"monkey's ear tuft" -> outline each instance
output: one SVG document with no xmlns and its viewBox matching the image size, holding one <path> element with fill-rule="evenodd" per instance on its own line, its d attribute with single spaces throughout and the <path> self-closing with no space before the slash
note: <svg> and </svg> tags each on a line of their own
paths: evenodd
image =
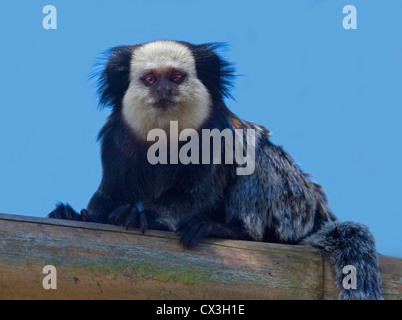
<svg viewBox="0 0 402 320">
<path fill-rule="evenodd" d="M 231 94 L 231 90 L 233 87 L 233 81 L 236 75 L 234 66 L 220 55 L 219 52 L 226 48 L 228 44 L 222 43 L 209 43 L 198 45 L 194 45 L 187 43 L 186 44 L 192 51 L 195 58 L 197 75 L 198 77 L 212 94 L 219 97 L 226 97 L 232 99 L 234 99 Z"/>
<path fill-rule="evenodd" d="M 91 76 L 91 78 L 96 80 L 97 88 L 97 92 L 99 96 L 99 104 L 100 108 L 107 106 L 114 108 L 118 108 L 121 106 L 121 102 L 128 87 L 130 82 L 130 67 L 132 55 L 135 46 L 118 46 L 110 49 L 103 53 L 103 54 L 95 65 L 95 69 Z"/>
</svg>

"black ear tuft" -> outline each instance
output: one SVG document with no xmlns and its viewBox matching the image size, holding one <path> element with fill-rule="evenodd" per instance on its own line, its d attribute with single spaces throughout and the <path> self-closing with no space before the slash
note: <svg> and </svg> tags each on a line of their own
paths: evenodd
<svg viewBox="0 0 402 320">
<path fill-rule="evenodd" d="M 96 78 L 98 87 L 97 91 L 99 96 L 99 104 L 101 108 L 107 106 L 114 108 L 118 108 L 121 106 L 121 102 L 128 87 L 130 82 L 130 66 L 133 49 L 137 46 L 118 46 L 110 49 L 105 52 L 99 62 L 95 66 L 95 71 L 92 73 L 91 78 Z"/>
<path fill-rule="evenodd" d="M 212 94 L 213 96 L 222 98 L 225 97 L 233 99 L 233 97 L 230 92 L 233 86 L 233 80 L 235 76 L 235 69 L 233 65 L 218 54 L 218 51 L 225 48 L 226 44 L 222 43 L 208 43 L 199 45 L 195 45 L 188 43 L 183 43 L 190 48 L 195 58 L 197 75 L 198 77 Z"/>
</svg>

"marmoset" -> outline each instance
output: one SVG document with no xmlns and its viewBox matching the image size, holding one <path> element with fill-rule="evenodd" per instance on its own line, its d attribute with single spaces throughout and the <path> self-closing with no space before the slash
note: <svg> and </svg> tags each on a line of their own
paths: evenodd
<svg viewBox="0 0 402 320">
<path fill-rule="evenodd" d="M 342 283 L 344 266 L 352 265 L 357 269 L 357 289 L 341 289 L 339 299 L 382 299 L 379 262 L 373 237 L 366 226 L 351 222 L 339 222 L 331 211 L 323 188 L 311 180 L 282 148 L 273 144 L 269 138 L 271 132 L 263 127 L 240 119 L 226 107 L 224 100 L 231 97 L 230 91 L 235 74 L 234 68 L 219 52 L 220 45 L 215 43 L 197 45 L 179 41 L 156 41 L 138 45 L 114 47 L 108 52 L 107 61 L 98 75 L 100 105 L 111 107 L 111 114 L 99 134 L 103 172 L 101 183 L 85 208 L 79 214 L 67 204 L 60 203 L 47 217 L 115 224 L 140 228 L 144 233 L 147 228 L 169 230 L 179 233 L 181 244 L 192 249 L 203 237 L 212 237 L 310 245 L 329 252 L 335 270 L 338 284 Z M 216 147 L 206 144 L 215 138 L 211 135 L 203 135 L 205 130 L 233 133 L 233 142 L 226 138 Z M 245 163 L 238 160 L 250 149 L 254 156 L 249 160 L 253 170 L 248 174 L 239 174 L 238 168 L 244 168 Z M 164 131 L 167 148 L 162 148 L 163 135 L 151 134 L 155 128 Z M 173 122 L 179 132 L 188 132 L 179 136 L 170 129 Z M 184 148 L 190 140 L 198 143 L 198 147 Z M 215 152 L 217 147 L 223 161 L 217 161 Z M 253 133 L 252 139 L 246 139 L 248 130 Z M 150 162 L 150 148 L 155 151 Z M 239 145 L 240 151 L 232 151 Z"/>
</svg>

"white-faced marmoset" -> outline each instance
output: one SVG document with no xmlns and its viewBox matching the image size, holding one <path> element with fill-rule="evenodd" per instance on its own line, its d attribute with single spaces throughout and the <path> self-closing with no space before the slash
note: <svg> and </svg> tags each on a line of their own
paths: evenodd
<svg viewBox="0 0 402 320">
<path fill-rule="evenodd" d="M 234 67 L 217 53 L 218 44 L 204 44 L 198 45 L 177 41 L 157 41 L 139 45 L 115 47 L 109 51 L 108 61 L 99 74 L 98 82 L 101 105 L 111 107 L 111 114 L 99 134 L 103 172 L 101 183 L 85 209 L 78 213 L 66 204 L 60 204 L 48 216 L 52 218 L 71 219 L 123 225 L 127 227 L 139 227 L 144 233 L 147 228 L 171 230 L 179 233 L 182 245 L 192 248 L 204 237 L 214 237 L 311 245 L 329 252 L 335 269 L 338 283 L 342 283 L 343 276 L 342 269 L 348 265 L 353 265 L 357 272 L 357 289 L 341 289 L 340 299 L 381 299 L 381 277 L 378 258 L 373 237 L 366 226 L 350 222 L 339 222 L 331 211 L 322 187 L 309 179 L 282 148 L 269 141 L 269 131 L 261 126 L 239 119 L 225 105 L 224 99 L 229 97 L 234 73 Z M 206 151 L 201 149 L 203 136 L 201 131 L 206 129 L 223 131 L 228 129 L 238 141 L 246 137 L 238 134 L 239 130 L 252 130 L 255 134 L 252 143 L 254 150 L 253 173 L 240 175 L 236 170 L 243 165 L 236 161 L 221 163 L 200 161 Z M 177 155 L 169 147 L 166 155 L 167 163 L 150 163 L 148 154 L 150 146 L 156 142 L 148 140 L 150 131 L 156 128 L 169 132 L 172 121 L 177 123 L 178 130 L 191 129 L 199 134 L 200 150 L 197 161 L 183 163 L 177 160 Z M 221 144 L 222 154 L 234 146 L 226 142 Z M 187 141 L 176 141 L 174 148 L 181 148 Z"/>
</svg>

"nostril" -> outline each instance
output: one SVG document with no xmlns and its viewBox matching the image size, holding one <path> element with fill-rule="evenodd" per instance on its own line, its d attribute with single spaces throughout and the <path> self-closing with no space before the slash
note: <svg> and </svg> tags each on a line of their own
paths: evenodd
<svg viewBox="0 0 402 320">
<path fill-rule="evenodd" d="M 173 89 L 169 87 L 165 87 L 161 88 L 158 88 L 156 91 L 159 96 L 164 97 L 168 97 L 172 96 L 173 92 Z"/>
</svg>

